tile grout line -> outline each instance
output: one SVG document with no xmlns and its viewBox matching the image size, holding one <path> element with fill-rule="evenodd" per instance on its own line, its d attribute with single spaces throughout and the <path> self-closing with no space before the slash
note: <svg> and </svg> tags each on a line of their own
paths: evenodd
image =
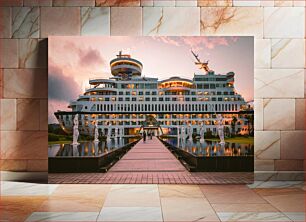
<svg viewBox="0 0 306 222">
<path fill-rule="evenodd" d="M 164 222 L 164 216 L 163 212 L 161 199 L 160 192 L 160 184 L 156 184 L 156 185 L 158 189 L 158 193 L 159 197 L 160 205 L 161 212 L 162 220 Z"/>
<path fill-rule="evenodd" d="M 221 222 L 222 221 L 218 214 L 212 205 L 212 204 L 206 196 L 204 192 L 200 187 L 200 185 L 197 185 L 201 192 L 203 196 L 208 202 L 211 207 L 215 213 L 215 214 L 219 220 Z"/>
</svg>

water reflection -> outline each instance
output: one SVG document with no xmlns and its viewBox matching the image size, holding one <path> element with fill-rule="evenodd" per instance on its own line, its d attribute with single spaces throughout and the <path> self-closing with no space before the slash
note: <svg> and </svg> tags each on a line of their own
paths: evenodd
<svg viewBox="0 0 306 222">
<path fill-rule="evenodd" d="M 136 138 L 114 138 L 109 141 L 91 142 L 82 142 L 78 145 L 64 144 L 62 143 L 50 145 L 48 147 L 48 157 L 62 156 L 73 157 L 71 156 L 78 157 L 91 157 L 98 156 L 111 151 L 122 147 L 129 143 L 133 142 L 137 140 Z"/>
<path fill-rule="evenodd" d="M 221 144 L 218 142 L 205 140 L 202 144 L 198 141 L 190 141 L 190 140 L 178 142 L 177 138 L 169 138 L 165 139 L 162 139 L 172 145 L 181 149 L 189 153 L 191 153 L 197 156 L 252 156 L 254 153 L 254 145 L 250 144 L 232 143 L 226 142 L 225 144 Z"/>
</svg>

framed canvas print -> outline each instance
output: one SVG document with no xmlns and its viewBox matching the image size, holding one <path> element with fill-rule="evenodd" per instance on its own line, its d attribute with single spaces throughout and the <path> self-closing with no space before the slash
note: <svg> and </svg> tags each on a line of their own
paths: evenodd
<svg viewBox="0 0 306 222">
<path fill-rule="evenodd" d="M 177 37 L 173 36 L 143 37 L 116 36 L 110 37 L 73 37 L 53 36 L 48 39 L 49 106 L 48 115 L 48 162 L 50 183 L 162 183 L 195 184 L 218 183 L 245 183 L 252 182 L 254 167 L 254 112 L 253 108 L 254 62 L 254 38 L 246 36 L 203 37 Z"/>
</svg>

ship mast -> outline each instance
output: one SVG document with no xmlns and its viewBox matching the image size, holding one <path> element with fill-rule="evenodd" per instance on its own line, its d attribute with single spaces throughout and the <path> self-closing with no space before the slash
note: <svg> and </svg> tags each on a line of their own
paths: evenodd
<svg viewBox="0 0 306 222">
<path fill-rule="evenodd" d="M 199 58 L 199 55 L 195 54 L 191 49 L 191 52 L 197 61 L 196 60 L 195 65 L 199 66 L 200 71 L 201 69 L 207 71 L 205 72 L 209 72 L 210 70 L 208 66 L 208 61 L 209 63 L 208 59 L 206 62 L 202 62 Z"/>
</svg>

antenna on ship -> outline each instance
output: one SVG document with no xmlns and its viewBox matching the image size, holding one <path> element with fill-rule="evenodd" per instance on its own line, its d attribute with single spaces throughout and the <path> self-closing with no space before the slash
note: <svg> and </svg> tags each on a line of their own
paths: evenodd
<svg viewBox="0 0 306 222">
<path fill-rule="evenodd" d="M 211 71 L 210 70 L 208 66 L 208 64 L 209 60 L 205 61 L 207 62 L 203 62 L 199 59 L 199 55 L 194 53 L 192 49 L 191 48 L 191 52 L 197 61 L 196 60 L 195 65 L 198 65 L 200 70 L 201 69 L 202 69 L 206 71 L 207 72 Z"/>
</svg>

